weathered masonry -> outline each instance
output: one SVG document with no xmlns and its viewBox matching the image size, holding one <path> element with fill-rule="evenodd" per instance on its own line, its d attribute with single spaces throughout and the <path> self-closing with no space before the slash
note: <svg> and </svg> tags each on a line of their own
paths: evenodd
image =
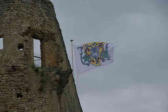
<svg viewBox="0 0 168 112">
<path fill-rule="evenodd" d="M 56 18 L 55 12 L 52 3 L 48 0 L 0 0 L 0 112 L 82 112 L 82 110 L 78 98 L 69 62 L 67 56 L 64 43 L 59 24 Z M 34 51 L 36 49 L 36 41 L 34 44 L 34 40 L 36 40 L 40 43 L 39 46 L 40 52 L 37 57 Z M 39 64 L 40 65 L 36 66 L 36 61 L 40 60 Z"/>
</svg>

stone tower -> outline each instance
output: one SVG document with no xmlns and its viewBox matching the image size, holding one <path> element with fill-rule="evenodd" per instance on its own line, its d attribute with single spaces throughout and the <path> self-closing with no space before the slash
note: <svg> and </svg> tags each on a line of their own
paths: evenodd
<svg viewBox="0 0 168 112">
<path fill-rule="evenodd" d="M 82 112 L 82 111 L 77 94 L 72 73 L 69 62 L 67 56 L 61 32 L 55 13 L 52 3 L 48 0 L 0 0 L 0 38 L 2 41 L 0 46 L 4 46 L 0 50 L 0 112 Z M 38 39 L 41 43 L 41 56 L 40 58 L 42 63 L 41 67 L 36 67 L 34 63 L 33 39 Z"/>
</svg>

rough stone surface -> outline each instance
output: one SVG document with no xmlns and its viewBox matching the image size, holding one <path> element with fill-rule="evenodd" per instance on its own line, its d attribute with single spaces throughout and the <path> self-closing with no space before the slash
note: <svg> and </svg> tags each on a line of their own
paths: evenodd
<svg viewBox="0 0 168 112">
<path fill-rule="evenodd" d="M 67 56 L 61 32 L 55 13 L 52 3 L 48 0 L 0 0 L 0 38 L 3 38 L 4 42 L 4 48 L 0 50 L 0 112 L 82 112 L 82 111 L 77 94 L 72 73 L 69 62 Z M 34 67 L 33 54 L 33 39 L 39 39 L 41 42 L 41 46 L 42 68 Z M 18 50 L 19 44 L 23 47 L 22 51 Z"/>
</svg>

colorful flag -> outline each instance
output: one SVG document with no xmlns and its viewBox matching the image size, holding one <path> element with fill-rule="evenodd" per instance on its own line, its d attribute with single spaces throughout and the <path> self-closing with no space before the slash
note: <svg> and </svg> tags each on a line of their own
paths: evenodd
<svg viewBox="0 0 168 112">
<path fill-rule="evenodd" d="M 82 73 L 91 69 L 98 68 L 98 67 L 106 65 L 112 62 L 113 62 L 113 50 L 114 48 L 112 44 L 103 42 L 91 42 L 93 43 L 88 43 L 81 46 L 75 46 L 74 54 L 75 56 L 75 68 L 77 73 Z"/>
</svg>

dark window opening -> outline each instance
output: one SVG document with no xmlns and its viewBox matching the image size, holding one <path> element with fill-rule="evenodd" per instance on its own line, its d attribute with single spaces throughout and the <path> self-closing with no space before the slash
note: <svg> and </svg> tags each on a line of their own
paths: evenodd
<svg viewBox="0 0 168 112">
<path fill-rule="evenodd" d="M 16 97 L 18 98 L 22 98 L 23 97 L 22 93 L 16 93 Z"/>
<path fill-rule="evenodd" d="M 20 43 L 18 45 L 18 49 L 19 51 L 23 51 L 24 49 L 24 45 Z"/>
<path fill-rule="evenodd" d="M 41 58 L 41 41 L 37 39 L 33 39 L 33 46 L 34 50 L 33 48 L 34 54 L 34 65 L 37 67 L 41 67 L 42 63 Z"/>
<path fill-rule="evenodd" d="M 16 66 L 11 66 L 12 71 L 16 71 Z"/>
<path fill-rule="evenodd" d="M 3 49 L 3 38 L 0 37 L 0 49 Z"/>
</svg>

